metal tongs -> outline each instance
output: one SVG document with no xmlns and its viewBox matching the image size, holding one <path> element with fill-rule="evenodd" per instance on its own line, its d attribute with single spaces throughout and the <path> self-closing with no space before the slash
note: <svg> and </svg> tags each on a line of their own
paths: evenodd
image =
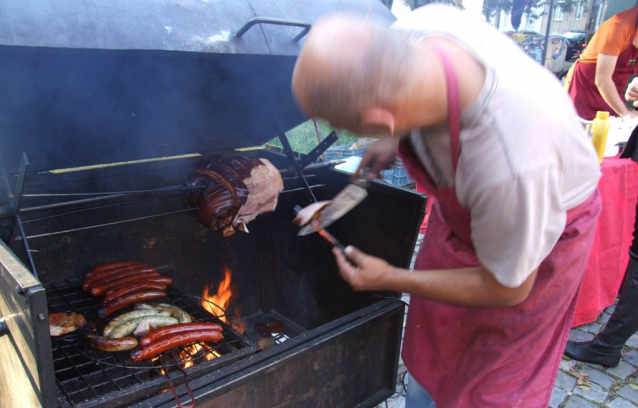
<svg viewBox="0 0 638 408">
<path fill-rule="evenodd" d="M 340 250 L 345 251 L 345 246 L 324 229 L 333 223 L 351 210 L 367 197 L 367 189 L 371 180 L 359 171 L 354 175 L 358 177 L 355 181 L 344 188 L 341 192 L 337 194 L 333 200 L 317 202 L 303 208 L 296 206 L 294 210 L 298 214 L 294 221 L 302 227 L 297 235 L 301 236 L 316 232 L 334 246 L 338 247 Z"/>
</svg>

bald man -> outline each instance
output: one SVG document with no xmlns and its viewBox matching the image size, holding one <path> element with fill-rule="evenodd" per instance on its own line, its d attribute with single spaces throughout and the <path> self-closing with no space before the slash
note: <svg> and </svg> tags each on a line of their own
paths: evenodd
<svg viewBox="0 0 638 408">
<path fill-rule="evenodd" d="M 384 138 L 368 149 L 361 165 L 376 174 L 395 160 L 397 150 L 412 178 L 437 200 L 413 271 L 404 270 L 350 246 L 347 251 L 348 261 L 338 250 L 334 252 L 341 276 L 356 290 L 411 292 L 402 356 L 410 374 L 406 407 L 547 407 L 573 315 L 578 288 L 584 273 L 601 205 L 596 188 L 600 173 L 595 153 L 578 120 L 572 104 L 555 77 L 521 51 L 511 40 L 460 10 L 436 4 L 415 11 L 389 28 L 349 16 L 331 16 L 315 24 L 300 54 L 293 77 L 293 93 L 308 116 L 317 116 L 363 135 L 376 135 Z"/>
</svg>

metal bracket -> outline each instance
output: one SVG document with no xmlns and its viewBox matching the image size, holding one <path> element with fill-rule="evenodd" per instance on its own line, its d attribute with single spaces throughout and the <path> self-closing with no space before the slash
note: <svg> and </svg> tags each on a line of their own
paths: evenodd
<svg viewBox="0 0 638 408">
<path fill-rule="evenodd" d="M 235 38 L 240 38 L 253 26 L 257 24 L 265 24 L 278 25 L 298 27 L 302 27 L 304 28 L 298 35 L 293 38 L 293 41 L 297 42 L 303 38 L 310 30 L 311 24 L 306 22 L 281 19 L 265 17 L 257 17 L 251 19 L 243 26 L 239 29 L 235 35 Z"/>
<path fill-rule="evenodd" d="M 308 197 L 312 202 L 316 202 L 317 200 L 313 193 L 311 188 L 307 181 L 302 172 L 302 168 L 299 164 L 299 162 L 295 159 L 293 151 L 286 135 L 283 129 L 280 124 L 278 119 L 276 119 L 277 124 L 279 128 L 278 138 L 282 144 L 284 150 L 291 164 L 289 170 L 299 176 L 303 183 Z"/>
<path fill-rule="evenodd" d="M 5 180 L 6 187 L 12 213 L 17 224 L 21 239 L 33 274 L 38 279 L 37 269 L 31 253 L 26 234 L 24 230 L 21 218 L 19 214 L 22 195 L 27 174 L 27 168 L 29 164 L 27 155 L 23 151 L 22 155 L 15 190 L 15 194 L 12 193 L 9 183 L 8 175 L 4 165 L 4 161 L 0 160 L 0 166 L 2 170 L 2 176 Z"/>
<path fill-rule="evenodd" d="M 298 163 L 301 169 L 305 169 L 308 165 L 314 162 L 333 144 L 338 140 L 338 136 L 335 131 L 333 131 L 323 140 L 310 152 L 298 161 Z"/>
</svg>

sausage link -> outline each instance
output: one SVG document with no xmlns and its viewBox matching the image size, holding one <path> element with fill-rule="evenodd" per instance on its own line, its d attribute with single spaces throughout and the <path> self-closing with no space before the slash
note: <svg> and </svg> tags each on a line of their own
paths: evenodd
<svg viewBox="0 0 638 408">
<path fill-rule="evenodd" d="M 119 267 L 107 270 L 102 273 L 93 275 L 85 279 L 83 285 L 83 289 L 86 290 L 92 286 L 94 286 L 97 281 L 105 279 L 112 276 L 117 276 L 123 272 L 128 271 L 135 269 L 151 268 L 156 269 L 151 266 L 142 264 L 137 264 L 135 265 L 131 265 Z"/>
<path fill-rule="evenodd" d="M 137 310 L 122 314 L 112 319 L 103 329 L 102 334 L 106 337 L 112 337 L 111 333 L 114 329 L 122 324 L 134 319 L 141 317 L 162 315 L 165 316 L 170 316 L 170 312 L 162 311 L 162 312 L 154 310 Z"/>
<path fill-rule="evenodd" d="M 195 331 L 171 334 L 166 336 L 144 348 L 131 353 L 131 360 L 135 362 L 152 357 L 167 350 L 177 347 L 192 343 L 201 342 L 217 342 L 223 339 L 222 332 L 215 330 L 210 330 L 208 331 Z"/>
<path fill-rule="evenodd" d="M 98 296 L 103 294 L 112 287 L 134 281 L 138 279 L 143 278 L 159 276 L 158 272 L 154 272 L 139 272 L 134 275 L 128 275 L 123 277 L 100 285 L 92 286 L 90 290 L 90 293 L 95 296 Z"/>
<path fill-rule="evenodd" d="M 149 316 L 139 317 L 123 323 L 113 329 L 110 335 L 111 338 L 122 338 L 131 334 L 135 331 L 139 324 L 146 320 L 152 327 L 160 327 L 178 324 L 178 319 L 168 316 L 154 315 Z"/>
<path fill-rule="evenodd" d="M 132 292 L 105 304 L 103 308 L 98 311 L 98 315 L 100 318 L 104 318 L 116 311 L 133 304 L 146 301 L 166 298 L 166 293 L 158 290 L 139 290 L 141 291 Z"/>
<path fill-rule="evenodd" d="M 129 350 L 135 348 L 138 344 L 137 340 L 133 337 L 124 337 L 115 339 L 101 336 L 91 333 L 84 333 L 86 343 L 95 348 L 105 351 L 112 352 Z"/>
<path fill-rule="evenodd" d="M 196 322 L 192 323 L 177 324 L 172 326 L 164 327 L 154 330 L 142 337 L 139 343 L 143 347 L 147 346 L 155 342 L 168 335 L 188 332 L 193 331 L 212 330 L 222 332 L 222 326 L 216 323 L 200 323 Z"/>
<path fill-rule="evenodd" d="M 136 291 L 140 289 L 155 289 L 164 291 L 170 283 L 170 278 L 166 277 L 157 277 L 159 278 L 169 280 L 169 283 L 158 283 L 144 278 L 120 285 L 113 287 L 106 291 L 103 300 L 104 302 L 108 302 L 126 294 Z"/>
<path fill-rule="evenodd" d="M 89 289 L 93 288 L 93 287 L 102 285 L 106 283 L 114 281 L 121 278 L 143 272 L 157 272 L 156 268 L 148 266 L 138 266 L 123 270 L 118 270 L 117 272 L 110 274 L 106 276 L 98 277 L 100 278 L 90 281 L 85 281 L 88 285 Z"/>
<path fill-rule="evenodd" d="M 99 265 L 90 269 L 84 274 L 84 278 L 89 278 L 95 275 L 98 275 L 112 269 L 134 265 L 143 265 L 138 262 L 132 261 L 122 261 L 120 262 L 116 262 L 105 264 Z"/>
</svg>

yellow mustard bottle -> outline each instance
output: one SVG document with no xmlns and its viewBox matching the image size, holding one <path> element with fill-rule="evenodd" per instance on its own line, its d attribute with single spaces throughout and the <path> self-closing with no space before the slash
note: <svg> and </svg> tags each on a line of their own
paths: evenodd
<svg viewBox="0 0 638 408">
<path fill-rule="evenodd" d="M 599 158 L 599 163 L 602 163 L 610 124 L 609 120 L 609 112 L 602 111 L 598 111 L 595 118 L 592 123 L 592 137 L 591 139 Z"/>
</svg>

